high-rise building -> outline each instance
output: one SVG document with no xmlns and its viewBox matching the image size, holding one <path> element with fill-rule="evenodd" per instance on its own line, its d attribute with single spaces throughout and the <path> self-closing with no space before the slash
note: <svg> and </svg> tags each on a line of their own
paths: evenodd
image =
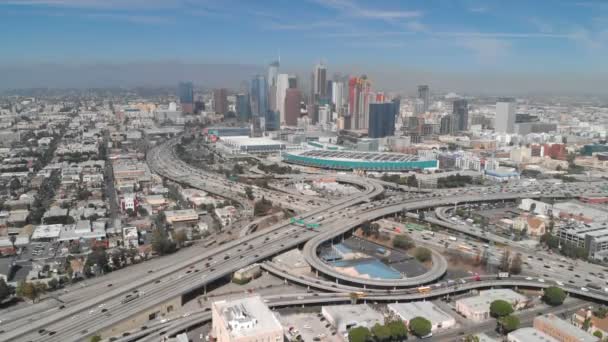
<svg viewBox="0 0 608 342">
<path fill-rule="evenodd" d="M 194 95 L 193 86 L 192 82 L 180 82 L 178 85 L 178 95 L 183 113 L 189 114 L 193 114 L 194 100 Z"/>
<path fill-rule="evenodd" d="M 275 62 L 270 63 L 268 69 L 268 76 L 267 80 L 268 84 L 268 96 L 269 108 L 276 111 L 276 94 L 277 78 L 280 65 L 278 61 L 273 61 Z"/>
<path fill-rule="evenodd" d="M 350 125 L 350 129 L 358 130 L 367 128 L 368 124 L 369 107 L 371 91 L 371 82 L 364 76 L 360 77 L 353 77 L 349 79 L 349 101 L 348 110 Z"/>
<path fill-rule="evenodd" d="M 418 99 L 421 99 L 423 102 L 423 112 L 428 112 L 430 105 L 430 90 L 428 85 L 419 85 L 418 88 Z M 421 113 L 416 113 L 419 114 Z"/>
<path fill-rule="evenodd" d="M 296 75 L 289 75 L 288 78 L 288 88 L 297 88 L 297 79 Z"/>
<path fill-rule="evenodd" d="M 327 105 L 320 105 L 318 109 L 318 122 L 321 126 L 326 127 L 331 123 L 331 116 L 332 112 L 331 110 L 331 106 L 326 104 Z"/>
<path fill-rule="evenodd" d="M 236 111 L 237 117 L 239 121 L 248 122 L 251 116 L 250 103 L 249 94 L 247 93 L 241 93 L 236 95 Z"/>
<path fill-rule="evenodd" d="M 286 90 L 285 103 L 284 109 L 285 107 L 284 123 L 289 126 L 297 126 L 297 121 L 300 116 L 301 110 L 302 95 L 300 89 L 290 88 Z"/>
<path fill-rule="evenodd" d="M 516 107 L 516 103 L 514 99 L 510 98 L 502 98 L 497 101 L 496 107 L 496 113 L 494 126 L 497 133 L 508 133 L 510 134 L 515 132 Z"/>
<path fill-rule="evenodd" d="M 271 131 L 278 130 L 280 127 L 279 118 L 279 114 L 277 111 L 269 110 L 266 112 L 265 123 L 265 128 L 267 131 Z"/>
<path fill-rule="evenodd" d="M 262 75 L 258 75 L 253 78 L 251 85 L 251 91 L 250 95 L 251 109 L 251 113 L 252 117 L 261 118 L 265 118 L 268 107 L 267 85 L 266 78 Z"/>
<path fill-rule="evenodd" d="M 341 115 L 344 113 L 343 109 L 345 101 L 345 96 L 344 83 L 335 81 L 332 84 L 332 104 L 333 104 L 336 111 L 337 112 Z"/>
<path fill-rule="evenodd" d="M 395 119 L 397 112 L 398 102 L 385 102 L 381 103 L 373 103 L 369 105 L 369 123 L 368 136 L 371 138 L 381 138 L 394 135 L 395 129 Z"/>
<path fill-rule="evenodd" d="M 228 113 L 228 111 L 227 90 L 224 88 L 220 88 L 218 89 L 214 89 L 213 92 L 214 105 L 214 109 L 216 113 L 224 115 Z"/>
<path fill-rule="evenodd" d="M 468 129 L 469 118 L 468 113 L 468 103 L 466 99 L 458 99 L 453 102 L 453 114 L 454 118 L 453 123 L 455 123 L 455 130 L 462 131 L 467 131 Z"/>
<path fill-rule="evenodd" d="M 281 123 L 285 122 L 285 117 L 284 119 L 285 111 L 285 100 L 286 92 L 289 87 L 289 74 L 280 74 L 277 76 L 276 97 L 276 110 L 279 114 L 279 122 Z"/>
<path fill-rule="evenodd" d="M 313 81 L 314 79 L 313 88 L 313 95 L 316 100 L 327 97 L 327 71 L 326 66 L 320 63 L 315 65 L 313 73 Z"/>
<path fill-rule="evenodd" d="M 452 115 L 446 115 L 441 118 L 440 125 L 440 134 L 445 135 L 450 135 L 454 133 L 454 116 Z"/>
</svg>

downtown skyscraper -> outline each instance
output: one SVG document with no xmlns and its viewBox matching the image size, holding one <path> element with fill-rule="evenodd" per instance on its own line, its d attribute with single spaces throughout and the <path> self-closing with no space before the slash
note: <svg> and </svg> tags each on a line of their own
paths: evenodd
<svg viewBox="0 0 608 342">
<path fill-rule="evenodd" d="M 506 133 L 510 134 L 515 132 L 516 106 L 515 100 L 512 98 L 500 98 L 496 104 L 496 111 L 494 127 L 495 127 L 495 132 L 500 133 Z"/>
<path fill-rule="evenodd" d="M 371 83 L 365 75 L 361 77 L 351 77 L 349 80 L 349 91 L 348 118 L 345 118 L 345 128 L 348 129 L 360 130 L 367 129 L 368 125 L 369 104 L 371 97 Z"/>
<path fill-rule="evenodd" d="M 326 99 L 328 91 L 327 90 L 327 68 L 322 64 L 320 63 L 314 66 L 313 75 L 312 82 L 313 80 L 313 85 L 312 89 L 313 93 L 312 95 L 314 100 L 318 102 L 321 99 Z"/>
<path fill-rule="evenodd" d="M 268 95 L 269 109 L 277 111 L 277 101 L 276 97 L 277 91 L 277 79 L 280 65 L 279 61 L 275 61 L 269 64 L 268 71 L 268 76 L 267 80 L 268 84 Z"/>
<path fill-rule="evenodd" d="M 425 113 L 429 111 L 430 103 L 430 90 L 428 85 L 419 85 L 418 88 L 418 97 L 422 102 L 422 112 Z M 423 114 L 421 113 L 416 113 L 419 114 Z"/>
<path fill-rule="evenodd" d="M 461 131 L 467 131 L 468 129 L 469 118 L 468 111 L 468 103 L 466 99 L 458 99 L 453 102 L 453 117 L 452 123 L 454 126 L 454 130 Z"/>
<path fill-rule="evenodd" d="M 177 92 L 183 113 L 188 114 L 192 114 L 194 110 L 194 95 L 193 86 L 192 82 L 179 82 Z"/>
</svg>

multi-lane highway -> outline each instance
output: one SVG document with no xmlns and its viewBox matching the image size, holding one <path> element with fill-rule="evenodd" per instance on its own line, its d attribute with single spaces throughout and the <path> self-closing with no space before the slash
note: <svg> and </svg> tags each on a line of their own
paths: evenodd
<svg viewBox="0 0 608 342">
<path fill-rule="evenodd" d="M 95 281 L 96 285 L 74 290 L 70 295 L 75 297 L 62 309 L 50 309 L 46 305 L 40 314 L 31 316 L 31 322 L 16 316 L 3 323 L 4 334 L 0 334 L 1 341 L 79 341 L 99 332 L 112 333 L 111 327 L 127 322 L 134 316 L 151 313 L 161 305 L 163 310 L 169 311 L 169 306 L 180 305 L 182 295 L 200 289 L 216 280 L 227 276 L 236 270 L 305 243 L 304 256 L 315 270 L 341 283 L 374 288 L 404 288 L 432 282 L 443 274 L 447 266 L 444 259 L 434 256 L 433 270 L 417 278 L 387 281 L 349 277 L 336 271 L 317 257 L 317 247 L 328 240 L 338 237 L 364 222 L 406 211 L 425 209 L 468 202 L 509 200 L 527 197 L 567 197 L 579 194 L 594 194 L 601 188 L 596 185 L 573 189 L 542 187 L 541 191 L 530 187 L 481 187 L 463 190 L 442 190 L 430 193 L 397 196 L 369 203 L 384 190 L 375 180 L 351 176 L 337 175 L 338 181 L 352 183 L 363 189 L 361 193 L 324 205 L 308 200 L 295 200 L 290 204 L 295 208 L 308 210 L 301 217 L 309 222 L 318 222 L 323 225 L 319 232 L 282 222 L 266 230 L 248 235 L 216 248 L 198 251 L 196 255 L 185 254 L 181 261 L 167 266 L 161 260 L 152 273 L 141 273 L 145 266 L 129 268 L 124 272 L 124 277 L 111 278 L 114 286 L 108 288 L 103 277 Z M 237 201 L 245 208 L 250 210 L 250 205 L 243 195 L 245 186 L 198 170 L 178 160 L 173 152 L 174 140 L 151 151 L 148 155 L 148 162 L 152 170 L 169 179 Z M 448 284 L 439 287 L 431 293 L 437 296 L 471 288 L 496 285 L 545 287 L 549 282 L 515 278 L 514 279 L 460 284 L 458 288 Z M 281 298 L 283 305 L 302 304 L 350 300 L 348 293 L 329 293 L 331 294 L 296 298 Z M 428 296 L 405 289 L 391 293 L 369 293 L 368 300 L 422 299 Z M 603 300 L 607 298 L 605 292 L 583 291 L 579 286 L 565 284 L 569 292 Z M 274 197 L 285 205 L 285 194 L 256 188 L 256 196 Z M 128 294 L 137 298 L 127 303 L 122 303 Z M 134 275 L 128 276 L 130 270 Z"/>
<path fill-rule="evenodd" d="M 310 239 L 317 232 L 283 222 L 265 230 L 252 234 L 213 249 L 205 251 L 194 257 L 186 259 L 171 267 L 164 268 L 120 286 L 114 286 L 92 296 L 87 290 L 87 299 L 54 311 L 36 317 L 29 323 L 20 318 L 2 325 L 6 331 L 0 337 L 2 341 L 22 340 L 27 341 L 78 341 L 125 321 L 147 310 L 151 310 L 161 304 L 177 299 L 174 305 L 179 305 L 181 296 L 222 278 L 243 267 L 299 245 Z M 311 210 L 302 216 L 305 220 L 331 212 L 338 212 L 363 201 L 368 201 L 381 193 L 384 188 L 367 180 L 348 177 L 342 177 L 340 181 L 353 183 L 365 190 L 361 193 L 336 201 L 330 205 Z M 197 180 L 195 175 L 188 176 L 182 173 L 168 170 L 174 169 L 175 164 L 155 164 L 153 158 L 148 160 L 151 164 L 151 168 L 168 177 L 177 177 L 176 181 L 185 182 L 208 191 L 206 180 Z M 139 295 L 137 299 L 123 304 L 126 294 Z"/>
</svg>

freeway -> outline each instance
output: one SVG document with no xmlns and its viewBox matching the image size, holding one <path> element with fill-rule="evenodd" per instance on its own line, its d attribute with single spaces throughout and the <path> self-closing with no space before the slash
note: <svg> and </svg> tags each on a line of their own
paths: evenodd
<svg viewBox="0 0 608 342">
<path fill-rule="evenodd" d="M 540 194 L 535 191 L 531 192 L 490 192 L 486 189 L 482 196 L 476 194 L 444 196 L 405 202 L 396 204 L 383 200 L 384 205 L 367 212 L 352 214 L 357 215 L 354 219 L 343 216 L 345 219 L 338 224 L 325 227 L 324 231 L 307 242 L 303 251 L 305 259 L 315 271 L 338 281 L 352 285 L 357 284 L 363 287 L 396 288 L 410 287 L 419 284 L 429 283 L 441 277 L 447 268 L 447 264 L 441 264 L 442 260 L 438 260 L 434 254 L 433 261 L 433 267 L 429 272 L 417 277 L 405 279 L 367 279 L 346 275 L 337 271 L 318 257 L 317 251 L 320 245 L 327 241 L 338 237 L 356 228 L 362 222 L 375 220 L 379 218 L 409 211 L 422 210 L 458 203 L 470 203 L 486 201 L 495 201 L 512 200 L 533 197 L 539 197 Z M 543 197 L 561 198 L 585 194 L 597 191 L 598 183 L 592 185 L 580 186 L 575 189 L 571 189 L 569 194 L 565 194 L 560 187 L 556 193 L 544 192 Z"/>
<path fill-rule="evenodd" d="M 553 282 L 543 282 L 527 277 L 513 277 L 498 279 L 494 276 L 482 276 L 479 281 L 473 278 L 464 278 L 455 280 L 450 283 L 444 283 L 439 286 L 431 286 L 430 292 L 421 292 L 416 289 L 411 289 L 405 292 L 386 293 L 382 294 L 364 293 L 359 300 L 363 302 L 383 302 L 388 303 L 398 301 L 428 300 L 476 290 L 499 287 L 510 288 L 525 288 L 541 290 L 557 284 Z M 353 297 L 350 293 L 317 293 L 307 294 L 298 293 L 269 296 L 264 297 L 264 301 L 272 308 L 287 307 L 291 306 L 343 304 L 352 303 Z M 207 307 L 172 323 L 170 327 L 163 326 L 162 330 L 166 333 L 159 335 L 167 337 L 173 336 L 193 326 L 202 324 L 212 319 Z M 568 294 L 583 298 L 608 304 L 608 294 L 602 291 L 586 290 L 572 286 L 561 286 Z M 159 333 L 155 333 L 141 341 L 157 341 Z M 123 342 L 131 341 L 130 337 L 118 341 Z"/>
<path fill-rule="evenodd" d="M 22 340 L 33 341 L 77 341 L 109 328 L 132 317 L 177 297 L 201 288 L 214 281 L 224 277 L 241 268 L 303 243 L 318 233 L 284 221 L 268 229 L 244 237 L 180 262 L 173 266 L 161 269 L 122 286 L 113 287 L 87 299 L 29 322 L 18 320 L 9 323 L 4 333 L 0 335 L 2 341 Z M 306 219 L 329 212 L 337 212 L 361 202 L 368 201 L 381 193 L 384 189 L 373 182 L 351 177 L 341 177 L 340 181 L 354 183 L 365 189 L 363 193 L 341 199 L 327 206 L 311 210 L 300 217 Z M 167 167 L 172 168 L 176 165 L 154 164 L 152 169 L 160 171 L 162 175 L 176 176 L 176 174 L 163 169 Z M 136 294 L 140 297 L 126 305 L 122 303 L 126 294 Z M 53 335 L 37 333 L 41 328 Z M 153 163 L 157 159 L 153 157 L 148 161 Z"/>
</svg>

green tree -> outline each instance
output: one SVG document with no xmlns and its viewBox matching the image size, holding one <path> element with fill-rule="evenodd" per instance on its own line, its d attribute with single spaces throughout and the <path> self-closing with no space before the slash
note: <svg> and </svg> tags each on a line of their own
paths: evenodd
<svg viewBox="0 0 608 342">
<path fill-rule="evenodd" d="M 94 247 L 91 252 L 87 257 L 86 263 L 85 265 L 90 267 L 97 266 L 103 272 L 107 271 L 109 262 L 107 253 L 105 248 L 99 247 Z"/>
<path fill-rule="evenodd" d="M 402 341 L 406 339 L 407 339 L 407 327 L 402 320 L 396 320 L 389 322 L 385 325 L 389 328 L 390 332 L 391 338 L 394 341 Z"/>
<path fill-rule="evenodd" d="M 504 335 L 505 334 L 506 334 L 518 329 L 519 325 L 520 325 L 520 321 L 518 317 L 513 315 L 506 315 L 508 316 L 501 317 L 498 322 Z"/>
<path fill-rule="evenodd" d="M 409 324 L 409 328 L 412 334 L 418 337 L 420 337 L 427 336 L 431 331 L 432 325 L 430 321 L 423 317 L 418 316 L 410 320 Z"/>
<path fill-rule="evenodd" d="M 523 263 L 521 253 L 517 253 L 513 259 L 511 260 L 511 264 L 509 270 L 510 273 L 516 275 L 521 273 L 522 269 L 522 265 Z"/>
<path fill-rule="evenodd" d="M 593 311 L 593 315 L 599 318 L 603 318 L 602 319 L 606 317 L 608 313 L 608 308 L 605 306 L 601 306 L 599 307 Z"/>
<path fill-rule="evenodd" d="M 423 247 L 416 247 L 413 254 L 416 259 L 421 262 L 426 262 L 431 260 L 432 259 L 432 255 L 431 251 L 427 248 Z"/>
<path fill-rule="evenodd" d="M 405 235 L 396 235 L 392 242 L 393 246 L 393 247 L 407 250 L 408 249 L 415 247 L 415 243 L 414 242 L 409 236 Z"/>
<path fill-rule="evenodd" d="M 510 259 L 510 250 L 506 249 L 503 253 L 499 267 L 500 270 L 504 272 L 508 272 L 509 271 Z"/>
<path fill-rule="evenodd" d="M 21 281 L 18 285 L 16 291 L 17 296 L 22 298 L 26 298 L 34 302 L 38 299 L 41 294 L 45 292 L 45 287 L 41 286 L 41 285 L 30 282 L 25 281 Z"/>
<path fill-rule="evenodd" d="M 168 239 L 166 232 L 162 229 L 157 228 L 153 231 L 152 240 L 152 248 L 157 254 L 162 255 L 170 254 L 176 251 L 176 244 Z"/>
<path fill-rule="evenodd" d="M 186 232 L 182 229 L 173 234 L 173 238 L 176 243 L 178 248 L 181 248 L 183 245 L 186 240 L 187 242 L 187 236 Z"/>
<path fill-rule="evenodd" d="M 478 336 L 471 334 L 470 334 L 466 336 L 465 337 L 463 341 L 464 342 L 480 342 L 480 340 Z"/>
<path fill-rule="evenodd" d="M 379 342 L 385 342 L 390 341 L 391 337 L 391 332 L 389 328 L 387 326 L 377 323 L 372 327 L 371 331 L 374 336 L 376 341 Z"/>
<path fill-rule="evenodd" d="M 567 295 L 564 290 L 560 288 L 555 286 L 552 286 L 545 289 L 544 293 L 542 298 L 544 302 L 550 305 L 555 306 L 561 305 L 564 301 Z"/>
<path fill-rule="evenodd" d="M 6 284 L 4 278 L 0 277 L 0 302 L 1 302 L 10 297 L 12 290 L 10 286 Z"/>
<path fill-rule="evenodd" d="M 89 341 L 92 342 L 98 342 L 102 341 L 102 340 L 101 336 L 97 335 L 95 335 L 91 337 Z"/>
<path fill-rule="evenodd" d="M 508 302 L 504 300 L 494 300 L 490 305 L 490 315 L 493 317 L 498 318 L 510 315 L 514 311 L 512 305 Z"/>
<path fill-rule="evenodd" d="M 51 291 L 57 289 L 59 286 L 59 282 L 56 278 L 52 278 L 52 279 L 48 281 L 48 287 Z"/>
<path fill-rule="evenodd" d="M 246 197 L 250 200 L 253 200 L 255 197 L 253 193 L 253 190 L 251 186 L 246 186 L 245 189 L 245 193 Z"/>
<path fill-rule="evenodd" d="M 350 329 L 348 333 L 349 341 L 352 342 L 366 342 L 371 339 L 371 334 L 368 328 L 364 327 L 357 327 Z"/>
<path fill-rule="evenodd" d="M 599 330 L 597 330 L 592 334 L 597 337 L 601 340 L 603 337 L 603 335 L 601 331 Z"/>
<path fill-rule="evenodd" d="M 552 249 L 556 249 L 559 245 L 559 239 L 553 235 L 549 232 L 547 232 L 541 236 L 540 241 L 540 242 L 545 244 L 548 248 Z"/>
</svg>

